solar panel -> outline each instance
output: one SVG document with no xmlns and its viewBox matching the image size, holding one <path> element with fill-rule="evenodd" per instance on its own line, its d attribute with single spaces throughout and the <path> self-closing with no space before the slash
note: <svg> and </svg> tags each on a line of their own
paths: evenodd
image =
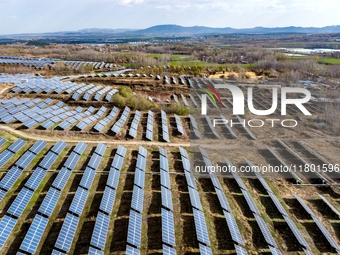
<svg viewBox="0 0 340 255">
<path fill-rule="evenodd" d="M 190 187 L 188 187 L 189 193 L 191 204 L 194 207 L 200 210 L 202 210 L 202 206 L 200 201 L 199 194 L 197 190 Z"/>
<path fill-rule="evenodd" d="M 319 194 L 318 195 L 323 201 L 334 213 L 340 217 L 340 213 L 339 212 L 326 198 Z"/>
<path fill-rule="evenodd" d="M 250 194 L 246 191 L 242 190 L 243 195 L 251 211 L 259 215 L 260 215 L 260 213 L 253 199 Z"/>
<path fill-rule="evenodd" d="M 169 189 L 171 189 L 170 182 L 170 177 L 169 172 L 168 172 L 161 170 L 160 171 L 161 181 L 161 185 Z"/>
<path fill-rule="evenodd" d="M 284 215 L 283 216 L 284 218 L 289 227 L 299 243 L 301 245 L 308 249 L 310 248 L 310 247 L 294 223 L 288 216 Z"/>
<path fill-rule="evenodd" d="M 175 119 L 177 128 L 177 131 L 182 135 L 184 135 L 184 130 L 182 125 L 181 122 L 180 118 L 175 113 L 174 115 Z"/>
<path fill-rule="evenodd" d="M 64 167 L 68 168 L 69 170 L 73 170 L 75 167 L 80 157 L 80 155 L 79 155 L 73 151 L 69 156 L 65 163 L 64 162 Z"/>
<path fill-rule="evenodd" d="M 96 153 L 101 156 L 103 156 L 107 147 L 105 144 L 100 143 L 100 145 L 99 143 L 96 149 L 95 152 Z"/>
<path fill-rule="evenodd" d="M 41 140 L 37 141 L 30 149 L 31 153 L 32 151 L 36 156 L 47 144 L 47 143 Z"/>
<path fill-rule="evenodd" d="M 289 216 L 288 215 L 287 213 L 277 198 L 273 193 L 269 192 L 268 193 L 271 198 L 271 199 L 280 213 L 283 215 Z"/>
<path fill-rule="evenodd" d="M 162 186 L 161 189 L 162 206 L 165 206 L 163 207 L 170 209 L 168 210 L 173 210 L 172 195 L 170 190 Z"/>
<path fill-rule="evenodd" d="M 210 241 L 209 238 L 206 224 L 204 214 L 203 212 L 193 208 L 194 219 L 196 230 L 197 237 L 198 241 L 204 244 L 209 245 L 210 245 Z"/>
<path fill-rule="evenodd" d="M 19 138 L 20 139 L 18 139 L 11 145 L 7 148 L 7 150 L 12 151 L 14 153 L 18 152 L 26 143 L 27 142 L 23 140 Z"/>
<path fill-rule="evenodd" d="M 174 220 L 173 213 L 163 208 L 161 209 L 162 219 L 162 242 L 168 244 L 172 246 L 175 246 L 176 244 L 175 239 Z"/>
<path fill-rule="evenodd" d="M 175 249 L 164 244 L 163 245 L 163 254 L 166 255 L 176 255 L 176 249 Z"/>
<path fill-rule="evenodd" d="M 139 154 L 145 158 L 147 157 L 147 149 L 143 148 L 145 147 L 140 146 L 139 149 Z"/>
<path fill-rule="evenodd" d="M 0 201 L 4 198 L 7 192 L 1 189 L 0 190 Z"/>
<path fill-rule="evenodd" d="M 277 245 L 267 226 L 265 222 L 262 217 L 254 213 L 253 214 L 260 229 L 265 239 L 268 244 L 274 247 L 277 247 Z"/>
<path fill-rule="evenodd" d="M 75 233 L 78 225 L 79 219 L 79 218 L 71 214 L 67 213 L 62 227 L 60 231 L 56 242 L 55 247 L 63 251 L 68 252 L 69 252 L 71 247 L 74 236 Z"/>
<path fill-rule="evenodd" d="M 76 147 L 75 147 L 73 151 L 80 155 L 84 152 L 87 146 L 85 143 L 81 142 L 79 142 Z"/>
<path fill-rule="evenodd" d="M 163 170 L 168 172 L 169 170 L 169 163 L 167 158 L 161 155 L 160 158 L 160 169 L 164 169 Z"/>
<path fill-rule="evenodd" d="M 124 159 L 127 149 L 126 148 L 120 145 L 119 146 L 117 149 L 116 155 L 117 154 L 123 157 Z"/>
<path fill-rule="evenodd" d="M 43 234 L 44 234 L 46 227 L 48 223 L 48 219 L 42 216 L 37 214 L 34 219 L 19 249 L 30 253 L 33 254 L 35 253 Z"/>
<path fill-rule="evenodd" d="M 140 247 L 141 245 L 141 239 L 142 219 L 142 215 L 132 210 L 130 210 L 130 216 L 129 220 L 128 231 L 127 242 L 132 245 L 133 245 L 136 247 Z"/>
<path fill-rule="evenodd" d="M 191 172 L 191 169 L 190 162 L 187 158 L 183 157 L 182 158 L 182 162 L 184 170 L 185 170 L 189 172 Z"/>
<path fill-rule="evenodd" d="M 140 188 L 139 187 L 134 185 L 133 190 L 132 197 L 131 208 L 141 213 L 143 210 L 144 192 L 144 190 Z"/>
<path fill-rule="evenodd" d="M 293 194 L 296 199 L 297 199 L 300 204 L 305 210 L 306 212 L 312 216 L 315 216 L 313 212 L 311 210 L 300 197 L 295 194 Z"/>
<path fill-rule="evenodd" d="M 136 167 L 135 173 L 134 184 L 140 187 L 140 188 L 144 188 L 145 178 L 145 172 L 137 168 Z"/>
<path fill-rule="evenodd" d="M 96 220 L 95 225 L 90 244 L 95 247 L 100 248 L 98 249 L 104 250 L 109 227 L 110 217 L 99 211 Z"/>
<path fill-rule="evenodd" d="M 211 248 L 206 246 L 202 244 L 199 244 L 200 252 L 201 255 L 213 255 Z"/>
<path fill-rule="evenodd" d="M 232 214 L 225 211 L 223 211 L 224 215 L 225 215 L 227 224 L 232 238 L 234 242 L 238 243 L 239 244 L 244 245 L 244 243 L 238 227 L 238 226 L 234 217 Z"/>
<path fill-rule="evenodd" d="M 63 167 L 59 172 L 56 178 L 52 184 L 52 186 L 60 190 L 63 190 L 72 172 Z"/>
<path fill-rule="evenodd" d="M 87 166 L 84 172 L 83 176 L 79 185 L 84 188 L 86 189 L 90 189 L 92 185 L 95 175 L 96 172 L 88 167 Z"/>
<path fill-rule="evenodd" d="M 88 195 L 88 191 L 83 188 L 79 187 L 78 187 L 74 197 L 70 206 L 69 210 L 77 215 L 81 215 L 82 212 L 86 202 Z"/>
<path fill-rule="evenodd" d="M 124 158 L 117 154 L 116 154 L 112 163 L 111 166 L 116 169 L 119 170 L 121 169 L 123 164 Z"/>
<path fill-rule="evenodd" d="M 111 168 L 109 173 L 109 177 L 108 177 L 106 185 L 112 188 L 116 189 L 118 186 L 119 179 L 120 173 L 120 171 L 115 169 L 116 168 Z"/>
<path fill-rule="evenodd" d="M 66 253 L 61 252 L 54 249 L 55 250 L 53 250 L 51 255 L 65 255 Z"/>
<path fill-rule="evenodd" d="M 129 245 L 127 245 L 126 248 L 126 255 L 140 255 L 140 250 L 133 247 Z"/>
<path fill-rule="evenodd" d="M 237 255 L 248 255 L 248 254 L 245 248 L 239 246 L 235 244 L 234 245 L 236 252 Z"/>
<path fill-rule="evenodd" d="M 193 176 L 192 173 L 190 173 L 186 171 L 185 170 L 185 175 L 187 183 L 188 186 L 193 188 L 196 189 L 197 189 L 197 187 Z"/>
<path fill-rule="evenodd" d="M 112 212 L 113 207 L 115 199 L 116 191 L 113 189 L 107 186 L 106 185 L 103 195 L 102 200 L 100 204 L 100 210 L 107 213 L 107 214 L 111 214 Z"/>
<path fill-rule="evenodd" d="M 101 251 L 95 248 L 91 247 L 89 249 L 88 255 L 104 255 L 104 252 Z"/>
<path fill-rule="evenodd" d="M 277 249 L 273 247 L 269 246 L 270 250 L 272 255 L 282 255 L 282 253 Z"/>
<path fill-rule="evenodd" d="M 0 155 L 0 167 L 1 167 L 6 164 L 9 160 L 14 154 L 14 153 L 8 150 L 3 151 Z"/>
<path fill-rule="evenodd" d="M 25 152 L 15 164 L 18 167 L 22 169 L 26 168 L 35 157 L 36 155 L 33 153 L 29 151 Z"/>
<path fill-rule="evenodd" d="M 146 168 L 146 158 L 142 156 L 138 155 L 137 161 L 136 163 L 136 167 L 144 171 Z"/>
<path fill-rule="evenodd" d="M 11 189 L 11 188 L 17 180 L 21 174 L 22 172 L 20 169 L 14 166 L 9 171 L 3 178 L 0 182 L 0 187 L 6 190 L 7 191 Z"/>
<path fill-rule="evenodd" d="M 304 253 L 307 255 L 315 255 L 313 253 L 306 249 L 303 249 Z"/>
<path fill-rule="evenodd" d="M 311 216 L 318 227 L 319 229 L 327 240 L 332 247 L 337 250 L 340 250 L 340 248 L 337 244 L 335 240 L 333 238 L 328 231 L 317 217 L 313 215 L 311 215 Z"/>
<path fill-rule="evenodd" d="M 12 232 L 13 229 L 17 222 L 18 221 L 14 219 L 6 215 L 5 215 L 0 222 L 0 250 L 2 249 L 9 236 Z"/>
<path fill-rule="evenodd" d="M 20 217 L 32 197 L 34 192 L 24 187 L 19 193 L 9 208 L 7 212 L 12 215 L 16 217 Z"/>
<path fill-rule="evenodd" d="M 213 184 L 213 185 L 215 188 L 216 191 L 216 188 L 222 191 L 223 189 L 220 183 L 220 182 L 217 177 L 214 173 L 209 173 L 209 175 Z"/>
<path fill-rule="evenodd" d="M 216 193 L 217 196 L 221 206 L 225 211 L 230 212 L 232 211 L 227 199 L 223 191 L 219 190 L 220 189 L 215 189 Z"/>
<path fill-rule="evenodd" d="M 52 215 L 54 209 L 57 204 L 58 201 L 61 193 L 60 191 L 52 187 L 51 187 L 47 193 L 43 201 L 40 206 L 38 211 L 48 217 Z"/>
</svg>

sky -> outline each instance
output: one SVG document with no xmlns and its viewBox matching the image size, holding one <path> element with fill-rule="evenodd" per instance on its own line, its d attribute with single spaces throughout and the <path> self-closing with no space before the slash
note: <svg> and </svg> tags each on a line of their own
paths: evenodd
<svg viewBox="0 0 340 255">
<path fill-rule="evenodd" d="M 184 26 L 196 26 L 250 28 L 258 26 L 269 27 L 299 26 L 306 27 L 320 27 L 332 25 L 340 25 L 340 0 L 273 0 L 269 1 L 259 0 L 144 0 L 15 0 L 0 0 L 0 34 L 32 33 L 66 31 L 73 31 L 86 28 L 120 28 L 141 29 L 163 24 L 174 24 Z"/>
</svg>

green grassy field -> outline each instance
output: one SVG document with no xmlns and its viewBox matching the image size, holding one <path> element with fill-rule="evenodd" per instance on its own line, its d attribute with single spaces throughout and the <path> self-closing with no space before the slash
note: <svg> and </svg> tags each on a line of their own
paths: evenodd
<svg viewBox="0 0 340 255">
<path fill-rule="evenodd" d="M 320 63 L 325 64 L 335 65 L 340 64 L 340 59 L 334 58 L 321 58 L 317 61 Z"/>
</svg>

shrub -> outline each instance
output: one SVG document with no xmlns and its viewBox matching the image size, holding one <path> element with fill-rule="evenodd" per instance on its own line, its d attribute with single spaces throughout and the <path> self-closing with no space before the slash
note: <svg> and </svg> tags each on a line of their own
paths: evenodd
<svg viewBox="0 0 340 255">
<path fill-rule="evenodd" d="M 112 101 L 118 108 L 122 108 L 126 106 L 126 99 L 124 97 L 117 93 L 118 94 L 113 95 L 112 100 Z"/>
<path fill-rule="evenodd" d="M 132 96 L 133 94 L 132 89 L 130 87 L 124 86 L 119 86 L 119 94 L 126 98 L 128 98 Z"/>
<path fill-rule="evenodd" d="M 173 113 L 179 115 L 186 115 L 190 114 L 190 108 L 186 106 L 178 104 L 173 104 L 169 106 L 166 111 L 168 113 Z"/>
</svg>

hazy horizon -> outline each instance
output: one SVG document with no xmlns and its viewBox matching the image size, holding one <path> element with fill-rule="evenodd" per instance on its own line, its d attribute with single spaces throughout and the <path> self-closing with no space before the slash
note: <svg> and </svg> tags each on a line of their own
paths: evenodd
<svg viewBox="0 0 340 255">
<path fill-rule="evenodd" d="M 262 0 L 241 0 L 236 2 L 229 0 L 217 0 L 213 2 L 206 0 L 186 0 L 182 1 L 176 0 L 170 2 L 162 0 L 82 0 L 60 0 L 56 3 L 50 0 L 40 1 L 0 0 L 0 19 L 1 23 L 0 34 L 34 33 L 68 31 L 75 31 L 88 28 L 137 29 L 142 29 L 161 24 L 174 24 L 182 26 L 203 26 L 221 28 L 225 27 L 240 28 L 251 28 L 259 26 L 266 27 L 286 27 L 290 26 L 305 27 L 320 27 L 336 25 L 340 25 L 340 18 L 337 12 L 340 8 L 340 1 L 334 0 L 327 0 L 321 1 L 312 0 L 307 3 L 300 0 L 275 0 L 270 2 Z"/>
</svg>

